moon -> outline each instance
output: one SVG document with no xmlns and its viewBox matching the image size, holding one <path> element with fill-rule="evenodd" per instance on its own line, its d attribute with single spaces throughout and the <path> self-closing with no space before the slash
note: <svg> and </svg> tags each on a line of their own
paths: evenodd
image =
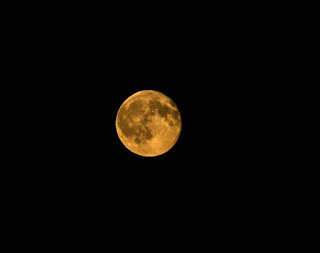
<svg viewBox="0 0 320 253">
<path fill-rule="evenodd" d="M 116 118 L 116 129 L 119 139 L 126 148 L 135 154 L 146 157 L 153 157 L 161 155 L 169 151 L 176 143 L 180 135 L 182 127 L 181 115 L 177 106 L 173 100 L 159 91 L 149 90 L 143 90 L 133 94 L 123 102 L 118 111 Z"/>
</svg>

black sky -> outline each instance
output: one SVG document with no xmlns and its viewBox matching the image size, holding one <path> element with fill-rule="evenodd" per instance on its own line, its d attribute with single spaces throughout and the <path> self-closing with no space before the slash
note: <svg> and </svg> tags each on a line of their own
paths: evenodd
<svg viewBox="0 0 320 253">
<path fill-rule="evenodd" d="M 285 78 L 279 80 L 272 72 L 281 72 L 285 64 L 278 60 L 279 36 L 274 38 L 252 17 L 234 7 L 235 16 L 228 5 L 224 14 L 217 15 L 222 10 L 201 7 L 196 17 L 193 10 L 185 12 L 188 22 L 177 15 L 177 24 L 168 23 L 168 28 L 163 26 L 166 16 L 158 17 L 159 27 L 155 26 L 147 19 L 141 18 L 143 25 L 131 25 L 136 18 L 126 20 L 120 28 L 121 15 L 106 21 L 112 8 L 101 8 L 104 14 L 96 15 L 96 10 L 88 17 L 86 12 L 71 10 L 83 18 L 83 23 L 71 16 L 69 24 L 61 20 L 61 27 L 55 27 L 60 16 L 49 17 L 53 30 L 42 19 L 35 18 L 36 25 L 27 25 L 24 34 L 17 39 L 18 44 L 14 50 L 7 50 L 10 54 L 22 48 L 23 54 L 13 58 L 25 71 L 15 71 L 14 75 L 22 78 L 21 82 L 13 82 L 12 87 L 26 99 L 26 103 L 18 106 L 20 112 L 29 102 L 34 102 L 34 108 L 26 110 L 26 117 L 18 120 L 17 129 L 29 140 L 13 142 L 22 152 L 27 154 L 26 158 L 16 155 L 14 161 L 20 161 L 22 165 L 11 164 L 14 182 L 6 189 L 15 191 L 27 202 L 18 207 L 18 211 L 30 210 L 37 217 L 43 213 L 45 217 L 39 221 L 51 230 L 51 226 L 46 226 L 47 221 L 62 222 L 55 235 L 65 231 L 71 234 L 66 226 L 73 218 L 76 230 L 98 235 L 107 246 L 112 239 L 106 232 L 119 237 L 121 244 L 132 245 L 122 238 L 122 232 L 140 236 L 139 241 L 145 241 L 139 229 L 161 240 L 171 233 L 170 238 L 175 241 L 180 231 L 184 230 L 188 237 L 181 233 L 185 246 L 200 230 L 202 239 L 207 237 L 211 245 L 212 237 L 210 230 L 220 223 L 223 229 L 242 234 L 249 218 L 255 223 L 278 211 L 278 207 L 254 219 L 260 210 L 267 210 L 266 205 L 268 194 L 278 182 L 278 167 L 285 166 L 271 159 L 282 155 L 282 146 L 275 141 L 272 131 L 277 131 L 280 124 L 278 119 L 273 120 L 269 108 L 274 106 L 275 95 L 279 96 L 279 87 Z M 175 146 L 165 154 L 152 158 L 141 157 L 127 150 L 117 136 L 115 125 L 117 111 L 126 98 L 134 93 L 144 89 L 158 90 L 173 99 L 181 112 L 182 122 L 181 134 Z M 25 94 L 16 84 L 20 84 L 34 95 L 35 99 Z M 163 228 L 159 236 L 149 232 L 158 229 L 162 224 Z M 270 12 L 264 19 L 264 23 L 270 23 Z M 84 223 L 95 225 L 87 230 Z M 33 141 L 36 135 L 40 138 L 40 143 Z M 260 16 L 259 10 L 248 11 Z M 234 225 L 232 221 L 244 223 L 240 226 Z M 28 116 L 35 113 L 36 121 Z M 287 112 L 280 111 L 279 119 Z M 25 126 L 33 128 L 29 133 Z M 226 236 L 228 243 L 234 243 Z M 20 202 L 14 197 L 12 202 Z M 141 226 L 143 220 L 147 227 Z M 25 19 L 18 26 L 25 24 Z M 196 246 L 202 245 L 201 240 Z"/>
</svg>

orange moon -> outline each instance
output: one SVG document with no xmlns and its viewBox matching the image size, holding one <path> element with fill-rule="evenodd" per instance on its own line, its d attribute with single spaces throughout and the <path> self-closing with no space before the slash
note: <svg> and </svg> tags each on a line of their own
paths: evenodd
<svg viewBox="0 0 320 253">
<path fill-rule="evenodd" d="M 152 90 L 144 90 L 133 94 L 123 102 L 118 111 L 116 118 L 116 129 L 119 139 L 128 150 L 138 155 L 146 157 L 153 157 L 161 155 L 169 151 L 176 143 L 180 135 L 182 124 L 180 111 L 175 103 L 172 99 L 160 92 Z"/>
</svg>

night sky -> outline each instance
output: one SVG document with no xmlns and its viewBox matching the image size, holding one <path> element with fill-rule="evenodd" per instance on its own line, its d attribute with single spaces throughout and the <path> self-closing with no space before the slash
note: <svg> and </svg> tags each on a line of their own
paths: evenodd
<svg viewBox="0 0 320 253">
<path fill-rule="evenodd" d="M 228 3 L 224 13 L 221 9 L 202 6 L 195 12 L 193 4 L 188 12 L 180 6 L 176 10 L 176 24 L 167 21 L 166 11 L 172 9 L 170 4 L 157 19 L 158 25 L 128 8 L 135 17 L 123 20 L 122 15 L 111 16 L 115 9 L 94 7 L 94 11 L 77 11 L 74 6 L 67 11 L 68 23 L 61 18 L 60 11 L 67 9 L 63 6 L 49 18 L 52 28 L 41 18 L 36 17 L 31 25 L 26 22 L 32 15 L 26 11 L 28 17 L 18 22 L 25 32 L 13 28 L 13 34 L 19 35 L 13 50 L 6 48 L 11 60 L 25 71 L 15 70 L 10 78 L 21 77 L 22 81 L 9 80 L 8 85 L 16 91 L 11 94 L 4 92 L 3 97 L 14 95 L 5 111 L 19 100 L 14 94 L 21 94 L 25 100 L 12 115 L 18 119 L 17 132 L 28 139 L 10 142 L 27 157 L 17 156 L 8 162 L 14 177 L 5 192 L 13 190 L 18 194 L 10 200 L 18 204 L 16 220 L 26 209 L 41 222 L 40 233 L 47 236 L 42 227 L 54 231 L 53 240 L 68 239 L 77 229 L 84 239 L 90 233 L 108 247 L 115 236 L 119 241 L 116 247 L 124 245 L 134 248 L 122 235 L 126 233 L 132 238 L 137 234 L 140 244 L 151 240 L 147 237 L 160 239 L 151 250 L 169 239 L 189 248 L 189 242 L 199 235 L 193 251 L 198 251 L 204 239 L 212 245 L 219 239 L 211 231 L 226 238 L 226 245 L 235 243 L 223 231 L 244 235 L 249 243 L 255 240 L 243 233 L 251 219 L 253 234 L 260 235 L 255 228 L 266 229 L 258 222 L 272 220 L 270 214 L 278 214 L 278 205 L 269 212 L 268 208 L 278 194 L 277 185 L 281 185 L 279 171 L 287 165 L 284 158 L 280 164 L 276 161 L 285 152 L 283 136 L 288 132 L 280 122 L 292 105 L 288 104 L 279 112 L 276 102 L 289 96 L 287 90 L 282 94 L 279 87 L 284 83 L 288 84 L 287 77 L 279 78 L 274 73 L 282 72 L 287 63 L 279 58 L 287 48 L 282 44 L 280 35 L 273 36 L 274 28 L 267 28 L 273 19 L 273 9 L 263 18 L 264 28 L 251 13 L 257 16 L 267 7 L 245 6 L 250 15 L 239 10 L 238 6 Z M 142 157 L 131 152 L 122 144 L 117 134 L 115 124 L 118 109 L 129 96 L 141 90 L 155 90 L 163 93 L 175 102 L 181 114 L 182 130 L 178 140 L 172 149 L 158 157 Z M 34 219 L 27 214 L 22 218 L 30 222 L 23 234 L 30 234 Z M 158 7 L 139 9 L 151 16 Z M 279 203 L 286 199 L 289 188 L 279 198 Z M 45 15 L 50 7 L 36 12 Z M 284 35 L 284 25 L 276 24 Z M 52 230 L 48 220 L 58 227 Z M 11 138 L 14 134 L 4 132 L 5 136 Z M 134 24 L 136 19 L 141 19 L 141 24 Z M 274 231 L 264 238 L 272 238 Z M 26 115 L 21 119 L 20 110 Z M 59 19 L 62 27 L 56 27 Z M 11 121 L 3 121 L 11 127 Z M 76 12 L 80 17 L 71 17 Z M 4 146 L 10 153 L 12 148 Z M 16 166 L 16 160 L 23 163 Z M 31 109 L 26 106 L 34 103 Z M 103 13 L 96 15 L 98 9 Z M 59 236 L 66 231 L 66 236 Z M 181 19 L 179 13 L 185 14 Z"/>
</svg>

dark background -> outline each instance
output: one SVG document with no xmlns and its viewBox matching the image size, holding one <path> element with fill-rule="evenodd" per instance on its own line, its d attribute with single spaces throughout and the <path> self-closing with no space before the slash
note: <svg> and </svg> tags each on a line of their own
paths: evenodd
<svg viewBox="0 0 320 253">
<path fill-rule="evenodd" d="M 182 218 L 193 213 L 200 219 L 206 211 L 210 218 L 211 206 L 218 208 L 218 214 L 227 213 L 240 206 L 249 206 L 263 195 L 262 188 L 270 171 L 266 166 L 268 154 L 262 148 L 267 132 L 260 127 L 269 123 L 259 116 L 263 114 L 260 106 L 265 96 L 266 74 L 261 71 L 262 66 L 256 63 L 257 54 L 250 44 L 246 47 L 239 42 L 234 45 L 234 38 L 221 35 L 217 36 L 213 44 L 205 39 L 187 45 L 181 40 L 175 40 L 166 44 L 161 41 L 152 48 L 144 47 L 144 55 L 136 47 L 128 50 L 135 55 L 125 54 L 126 47 L 118 47 L 106 46 L 105 41 L 93 38 L 93 42 L 81 47 L 63 45 L 64 50 L 50 51 L 53 56 L 43 55 L 51 61 L 50 65 L 40 64 L 43 68 L 37 68 L 33 71 L 42 74 L 37 76 L 42 86 L 40 96 L 46 103 L 49 98 L 50 109 L 39 104 L 35 104 L 36 108 L 43 107 L 43 113 L 37 116 L 41 122 L 36 129 L 42 130 L 41 139 L 44 145 L 38 145 L 42 153 L 33 153 L 38 159 L 36 169 L 24 170 L 21 179 L 45 199 L 53 198 L 70 206 L 84 204 L 83 209 L 97 213 L 99 217 L 104 217 L 104 213 L 111 212 L 113 216 L 127 217 L 139 212 L 147 216 L 148 210 L 155 215 L 154 210 L 168 214 L 174 209 L 177 216 Z M 115 125 L 117 111 L 123 102 L 134 93 L 145 89 L 156 90 L 162 92 L 174 100 L 180 110 L 182 118 L 182 132 L 175 146 L 168 152 L 158 157 L 150 158 L 141 157 L 127 150 L 117 136 Z M 117 57 L 110 58 L 111 53 Z"/>
<path fill-rule="evenodd" d="M 96 235 L 97 240 L 110 241 L 118 237 L 119 245 L 128 244 L 123 234 L 127 233 L 132 239 L 136 234 L 141 241 L 167 237 L 189 247 L 189 242 L 193 241 L 196 249 L 206 241 L 210 242 L 220 236 L 230 245 L 230 234 L 252 241 L 252 234 L 264 228 L 261 223 L 270 221 L 273 213 L 278 214 L 277 206 L 272 210 L 268 204 L 279 174 L 278 170 L 279 164 L 269 160 L 273 156 L 282 154 L 281 146 L 275 151 L 279 144 L 272 140 L 269 130 L 278 129 L 278 122 L 270 124 L 267 113 L 262 107 L 269 108 L 274 104 L 274 94 L 279 94 L 278 84 L 284 81 L 272 76 L 273 72 L 282 71 L 284 65 L 275 50 L 279 44 L 279 36 L 274 38 L 268 35 L 270 19 L 269 13 L 258 23 L 259 11 L 248 8 L 249 16 L 235 5 L 232 13 L 229 6 L 224 10 L 201 7 L 195 16 L 193 10 L 185 12 L 186 17 L 177 17 L 177 24 L 168 22 L 168 26 L 163 26 L 166 15 L 161 14 L 156 25 L 141 17 L 141 24 L 134 24 L 135 18 L 126 20 L 120 25 L 122 19 L 120 15 L 107 21 L 106 8 L 101 8 L 102 14 L 97 16 L 95 11 L 90 15 L 72 10 L 66 12 L 69 22 L 62 20 L 55 14 L 46 22 L 36 16 L 31 24 L 22 19 L 17 25 L 21 31 L 10 29 L 15 34 L 20 34 L 12 51 L 17 53 L 17 58 L 11 57 L 24 71 L 14 71 L 13 77 L 21 77 L 23 81 L 14 81 L 12 87 L 26 99 L 26 103 L 19 106 L 19 112 L 25 110 L 25 118 L 18 117 L 17 131 L 29 139 L 12 143 L 27 157 L 14 156 L 13 162 L 18 161 L 23 165 L 11 164 L 13 181 L 7 191 L 17 191 L 17 197 L 11 198 L 13 203 L 20 203 L 16 217 L 21 217 L 21 211 L 25 213 L 25 219 L 33 223 L 28 211 L 48 230 L 47 221 L 59 226 L 56 235 L 65 232 L 67 240 L 75 230 Z M 125 148 L 118 138 L 115 127 L 116 113 L 125 99 L 134 93 L 144 89 L 153 89 L 163 92 L 175 101 L 182 115 L 182 131 L 179 140 L 169 152 L 154 158 L 146 158 L 135 155 Z M 35 99 L 16 87 L 19 82 Z M 242 233 L 248 226 L 251 220 L 250 237 Z M 285 25 L 279 29 L 281 34 L 288 29 Z M 24 109 L 31 102 L 35 105 L 32 109 Z M 69 13 L 77 13 L 82 18 L 74 18 Z M 40 141 L 36 142 L 34 136 L 39 136 Z M 48 16 L 45 11 L 39 11 L 44 16 Z M 29 17 L 34 16 L 23 10 Z M 161 233 L 156 235 L 151 230 Z"/>
</svg>

